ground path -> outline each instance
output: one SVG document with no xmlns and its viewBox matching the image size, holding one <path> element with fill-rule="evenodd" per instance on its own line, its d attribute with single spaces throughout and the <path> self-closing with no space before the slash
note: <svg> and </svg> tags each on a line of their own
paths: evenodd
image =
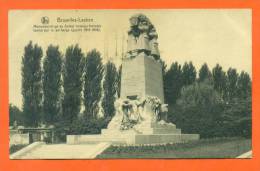
<svg viewBox="0 0 260 171">
<path fill-rule="evenodd" d="M 109 143 L 94 143 L 92 144 L 80 144 L 76 145 L 60 144 L 44 144 L 29 152 L 25 154 L 20 156 L 19 159 L 89 159 L 94 158 L 110 145 Z"/>
<path fill-rule="evenodd" d="M 249 151 L 238 156 L 237 158 L 252 158 L 252 151 L 253 150 Z"/>
</svg>

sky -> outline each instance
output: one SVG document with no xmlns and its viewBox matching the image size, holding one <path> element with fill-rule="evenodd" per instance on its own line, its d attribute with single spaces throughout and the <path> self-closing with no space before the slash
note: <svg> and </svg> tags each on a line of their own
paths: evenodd
<svg viewBox="0 0 260 171">
<path fill-rule="evenodd" d="M 206 62 L 211 69 L 218 63 L 226 70 L 230 67 L 236 68 L 240 72 L 245 71 L 252 75 L 252 48 L 251 25 L 251 9 L 171 9 L 157 10 L 150 9 L 148 10 L 13 10 L 9 11 L 9 102 L 21 108 L 22 104 L 21 85 L 21 63 L 24 52 L 24 48 L 30 40 L 42 47 L 45 57 L 45 52 L 49 44 L 59 45 L 60 51 L 64 54 L 67 47 L 78 43 L 83 52 L 85 53 L 95 48 L 101 52 L 104 64 L 108 59 L 113 60 L 118 66 L 121 61 L 121 54 L 126 51 L 127 32 L 129 29 L 129 19 L 133 14 L 141 13 L 147 16 L 155 27 L 158 34 L 158 40 L 161 57 L 169 67 L 172 62 L 176 61 L 182 64 L 187 61 L 192 61 L 197 69 Z M 56 25 L 62 23 L 57 21 L 57 18 L 67 19 L 71 18 L 90 19 L 94 22 L 62 22 L 63 26 L 67 25 L 84 24 L 101 25 L 100 32 L 33 32 L 33 25 L 41 25 L 41 17 L 49 17 L 49 25 Z"/>
</svg>

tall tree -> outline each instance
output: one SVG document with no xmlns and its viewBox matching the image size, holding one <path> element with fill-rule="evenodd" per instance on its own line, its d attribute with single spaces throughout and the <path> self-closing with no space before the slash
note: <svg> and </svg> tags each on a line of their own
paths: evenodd
<svg viewBox="0 0 260 171">
<path fill-rule="evenodd" d="M 103 84 L 103 89 L 104 95 L 102 101 L 102 105 L 104 113 L 104 117 L 107 118 L 111 119 L 115 112 L 115 108 L 114 105 L 116 93 L 117 83 L 117 70 L 115 66 L 112 62 L 109 61 L 105 66 L 105 74 Z"/>
<path fill-rule="evenodd" d="M 80 111 L 81 107 L 81 101 L 82 81 L 82 77 L 84 66 L 84 56 L 81 49 L 80 49 L 78 45 L 74 45 L 76 46 L 71 46 L 66 49 L 66 50 L 63 73 L 63 80 L 64 98 L 62 104 L 62 113 L 63 121 L 66 123 L 71 124 L 77 117 Z"/>
<path fill-rule="evenodd" d="M 177 99 L 180 97 L 181 89 L 183 85 L 182 80 L 182 74 L 181 65 L 176 62 L 175 62 L 171 65 L 170 69 L 166 72 L 165 77 L 164 85 L 165 87 L 165 99 L 168 104 L 175 104 Z"/>
<path fill-rule="evenodd" d="M 229 68 L 227 72 L 227 91 L 228 99 L 231 99 L 235 97 L 237 92 L 237 88 L 238 74 L 236 70 L 237 69 Z"/>
<path fill-rule="evenodd" d="M 226 74 L 222 69 L 222 67 L 218 64 L 213 68 L 212 73 L 213 79 L 214 89 L 218 91 L 222 96 L 223 97 L 225 98 L 226 94 Z"/>
<path fill-rule="evenodd" d="M 167 66 L 166 62 L 161 59 L 158 61 L 161 63 L 162 69 L 162 73 L 164 77 L 167 71 Z"/>
<path fill-rule="evenodd" d="M 84 115 L 85 117 L 89 116 L 91 118 L 96 118 L 97 115 L 99 110 L 99 105 L 98 105 L 102 95 L 101 91 L 102 91 L 101 83 L 103 75 L 103 66 L 101 57 L 100 52 L 99 52 L 95 49 L 87 53 L 85 69 L 84 84 L 84 102 L 85 110 Z"/>
<path fill-rule="evenodd" d="M 59 50 L 59 47 L 57 46 L 50 45 L 47 49 L 46 53 L 46 57 L 44 58 L 43 67 L 43 118 L 45 123 L 48 124 L 52 124 L 56 121 L 58 113 L 59 113 L 60 109 L 60 101 L 61 83 L 61 79 L 62 59 L 61 54 Z"/>
<path fill-rule="evenodd" d="M 201 82 L 208 80 L 211 81 L 212 79 L 212 75 L 210 70 L 209 69 L 207 64 L 205 62 L 201 67 L 199 71 L 199 76 L 198 81 Z"/>
<path fill-rule="evenodd" d="M 251 91 L 252 87 L 251 83 L 251 79 L 248 73 L 247 73 L 243 71 L 242 71 L 239 76 L 238 79 L 237 83 L 238 91 L 238 93 L 237 91 L 239 97 L 244 98 L 251 97 L 251 93 L 252 93 Z"/>
<path fill-rule="evenodd" d="M 25 117 L 25 124 L 26 126 L 30 126 L 37 127 L 40 121 L 41 108 L 42 100 L 42 83 L 41 78 L 42 74 L 41 67 L 41 60 L 43 53 L 41 48 L 37 44 L 33 45 L 31 41 L 30 41 L 28 45 L 24 47 L 24 55 L 22 59 L 22 84 L 23 106 L 23 110 Z"/>
<path fill-rule="evenodd" d="M 166 92 L 165 81 L 166 83 L 166 78 L 167 68 L 167 64 L 165 62 L 165 60 L 164 62 L 161 58 L 159 61 L 161 63 L 162 69 L 163 84 L 164 96 L 165 96 Z"/>
<path fill-rule="evenodd" d="M 11 104 L 9 104 L 9 126 L 14 126 L 15 121 L 17 123 L 15 124 L 22 125 L 23 125 L 24 121 L 23 114 L 21 110 L 16 106 Z"/>
<path fill-rule="evenodd" d="M 192 63 L 193 62 L 188 62 L 190 63 L 185 62 L 182 68 L 182 73 L 183 85 L 186 86 L 191 84 L 195 82 L 196 78 L 196 70 Z"/>
<path fill-rule="evenodd" d="M 122 65 L 120 65 L 118 70 L 117 79 L 117 88 L 116 89 L 117 93 L 117 97 L 119 98 L 121 93 L 121 81 L 122 69 Z"/>
</svg>

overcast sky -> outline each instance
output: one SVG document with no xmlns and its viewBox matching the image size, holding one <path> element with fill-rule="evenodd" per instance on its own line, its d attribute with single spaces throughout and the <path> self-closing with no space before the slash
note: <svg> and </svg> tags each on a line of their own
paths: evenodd
<svg viewBox="0 0 260 171">
<path fill-rule="evenodd" d="M 53 10 L 9 11 L 9 102 L 20 107 L 22 106 L 21 83 L 21 61 L 24 51 L 24 47 L 31 40 L 42 47 L 45 55 L 46 48 L 50 44 L 59 45 L 61 51 L 65 54 L 65 49 L 70 45 L 78 43 L 85 53 L 94 48 L 100 51 L 105 62 L 109 56 L 119 65 L 122 49 L 126 50 L 127 31 L 129 27 L 129 18 L 136 13 L 143 13 L 149 18 L 155 27 L 159 36 L 158 41 L 162 59 L 169 65 L 174 61 L 176 61 L 182 64 L 186 61 L 192 61 L 197 69 L 206 61 L 211 69 L 218 63 L 226 70 L 230 67 L 237 68 L 239 72 L 243 70 L 247 72 L 251 75 L 252 56 L 251 31 L 251 10 L 247 9 L 229 9 L 221 10 L 213 9 L 204 10 L 180 9 L 176 10 L 61 10 L 57 11 Z M 33 25 L 40 25 L 42 16 L 47 16 L 49 19 L 49 24 L 57 24 L 57 18 L 86 18 L 93 19 L 93 24 L 101 24 L 101 32 L 94 32 L 70 33 L 61 32 L 45 33 L 33 32 Z M 118 57 L 115 57 L 116 37 L 117 41 Z M 104 48 L 108 51 L 104 58 Z M 73 21 L 66 24 L 75 24 Z"/>
</svg>

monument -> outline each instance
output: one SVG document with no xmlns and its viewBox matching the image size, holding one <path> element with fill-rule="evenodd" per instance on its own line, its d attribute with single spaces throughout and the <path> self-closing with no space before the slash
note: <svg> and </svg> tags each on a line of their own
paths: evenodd
<svg viewBox="0 0 260 171">
<path fill-rule="evenodd" d="M 121 92 L 121 96 L 115 102 L 116 113 L 108 125 L 107 129 L 103 129 L 100 135 L 67 135 L 67 144 L 75 144 L 93 142 L 109 142 L 119 144 L 145 144 L 168 143 L 175 143 L 200 139 L 198 134 L 182 134 L 181 129 L 177 129 L 173 123 L 167 123 L 168 104 L 164 104 L 164 98 L 162 72 L 162 66 L 160 60 L 160 55 L 157 41 L 158 35 L 154 26 L 146 16 L 142 14 L 138 14 L 130 17 L 130 28 L 128 32 L 127 51 L 122 61 Z"/>
</svg>

